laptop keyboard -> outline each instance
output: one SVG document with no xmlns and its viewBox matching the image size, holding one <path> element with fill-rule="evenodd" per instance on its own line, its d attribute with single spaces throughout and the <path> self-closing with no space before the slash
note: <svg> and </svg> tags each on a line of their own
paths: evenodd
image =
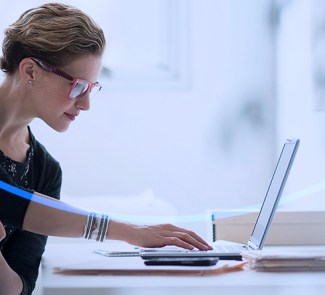
<svg viewBox="0 0 325 295">
<path fill-rule="evenodd" d="M 213 250 L 204 251 L 196 250 L 189 250 L 181 249 L 178 251 L 189 253 L 215 253 L 213 252 L 222 253 L 240 253 L 244 250 L 246 250 L 249 248 L 245 245 L 214 245 L 213 248 Z"/>
<path fill-rule="evenodd" d="M 240 253 L 244 250 L 247 250 L 247 246 L 243 245 L 214 245 L 214 251 L 222 253 Z"/>
<path fill-rule="evenodd" d="M 240 254 L 243 250 L 247 250 L 247 246 L 238 244 L 231 245 L 231 244 L 224 245 L 218 244 L 220 245 L 213 245 L 213 250 L 203 251 L 195 249 L 196 250 L 189 250 L 177 247 L 169 247 L 157 249 L 152 249 L 144 248 L 140 249 L 140 256 L 144 259 L 148 259 L 167 256 L 168 257 L 218 257 L 223 255 L 221 254 L 227 254 L 226 256 L 230 255 L 229 258 L 233 254 L 236 256 L 240 256 Z"/>
</svg>

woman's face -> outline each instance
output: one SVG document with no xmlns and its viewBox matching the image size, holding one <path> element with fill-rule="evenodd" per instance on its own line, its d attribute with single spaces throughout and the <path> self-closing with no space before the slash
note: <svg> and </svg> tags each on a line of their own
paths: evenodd
<svg viewBox="0 0 325 295">
<path fill-rule="evenodd" d="M 33 95 L 32 99 L 36 115 L 56 131 L 62 132 L 68 129 L 70 123 L 74 121 L 82 110 L 87 110 L 90 108 L 89 95 L 89 90 L 84 94 L 75 100 L 72 100 L 69 96 L 72 86 L 72 82 L 62 77 L 47 71 L 36 65 L 37 77 L 33 83 Z M 96 83 L 101 67 L 101 56 L 90 55 L 86 55 L 75 60 L 60 69 L 74 77 L 89 81 L 91 83 Z"/>
</svg>

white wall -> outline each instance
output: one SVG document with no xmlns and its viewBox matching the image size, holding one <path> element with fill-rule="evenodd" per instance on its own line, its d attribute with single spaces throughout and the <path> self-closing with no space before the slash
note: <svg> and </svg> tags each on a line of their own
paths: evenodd
<svg viewBox="0 0 325 295">
<path fill-rule="evenodd" d="M 57 134 L 39 121 L 33 122 L 33 130 L 36 136 L 61 163 L 64 173 L 63 192 L 69 196 L 86 197 L 97 195 L 126 195 L 138 194 L 150 187 L 158 197 L 168 200 L 176 206 L 181 214 L 202 213 L 208 208 L 235 208 L 260 202 L 264 196 L 275 161 L 274 113 L 273 70 L 273 44 L 270 17 L 271 0 L 190 0 L 179 2 L 188 9 L 183 45 L 180 49 L 188 70 L 187 82 L 179 88 L 146 87 L 146 81 L 142 81 L 142 87 L 134 90 L 119 88 L 112 89 L 108 87 L 92 102 L 91 111 L 83 114 L 73 123 L 69 131 L 63 134 Z M 280 137 L 281 142 L 289 135 L 283 132 Z M 125 17 L 124 26 L 132 26 Z M 96 0 L 90 4 L 96 8 Z M 98 6 L 103 16 L 103 7 Z M 27 1 L 31 7 L 33 1 Z M 81 9 L 86 4 L 80 3 Z M 106 34 L 109 39 L 109 29 Z M 10 5 L 6 10 L 11 11 Z"/>
<path fill-rule="evenodd" d="M 318 26 L 325 21 L 324 6 L 324 1 L 296 0 L 283 7 L 279 23 L 277 51 L 278 60 L 277 83 L 278 94 L 277 119 L 278 124 L 277 131 L 277 137 L 283 137 L 285 133 L 301 139 L 300 147 L 291 177 L 294 181 L 288 183 L 287 194 L 293 194 L 301 192 L 297 197 L 297 201 L 288 205 L 289 209 L 310 210 L 324 210 L 325 206 L 324 198 L 325 178 L 325 128 L 324 97 L 321 87 L 315 83 L 315 70 L 320 68 L 324 70 L 325 47 L 321 47 L 325 39 L 324 33 L 319 36 Z"/>
</svg>

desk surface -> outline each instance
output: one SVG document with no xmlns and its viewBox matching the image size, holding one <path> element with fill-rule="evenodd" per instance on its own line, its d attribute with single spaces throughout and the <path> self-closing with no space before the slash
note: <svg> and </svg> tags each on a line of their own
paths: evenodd
<svg viewBox="0 0 325 295">
<path fill-rule="evenodd" d="M 325 294 L 325 272 L 302 272 L 296 273 L 292 272 L 278 273 L 257 272 L 252 270 L 247 269 L 240 271 L 210 276 L 197 277 L 189 276 L 104 276 L 97 275 L 95 276 L 72 276 L 53 274 L 53 267 L 69 265 L 89 260 L 93 257 L 98 258 L 98 254 L 92 252 L 97 249 L 127 249 L 130 247 L 124 244 L 108 243 L 101 244 L 92 242 L 82 241 L 79 243 L 49 243 L 43 261 L 42 277 L 43 295 L 66 294 L 72 295 L 77 294 L 116 294 L 120 295 L 129 294 L 152 294 L 154 291 L 154 295 L 167 294 L 171 295 L 176 294 L 214 294 L 221 292 L 225 294 L 255 294 L 262 291 L 264 295 L 273 294 L 293 294 L 297 295 L 304 294 L 314 295 Z M 128 257 L 118 258 L 127 265 Z M 107 259 L 104 255 L 102 259 Z"/>
</svg>

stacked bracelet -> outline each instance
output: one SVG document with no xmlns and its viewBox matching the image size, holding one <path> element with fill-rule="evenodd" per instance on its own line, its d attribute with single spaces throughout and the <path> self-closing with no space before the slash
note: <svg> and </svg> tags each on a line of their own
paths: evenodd
<svg viewBox="0 0 325 295">
<path fill-rule="evenodd" d="M 90 212 L 87 217 L 87 220 L 84 229 L 83 238 L 88 239 L 92 239 L 98 241 L 103 242 L 107 234 L 109 221 L 110 219 L 108 215 L 106 214 L 101 214 L 101 217 L 94 212 Z"/>
</svg>

